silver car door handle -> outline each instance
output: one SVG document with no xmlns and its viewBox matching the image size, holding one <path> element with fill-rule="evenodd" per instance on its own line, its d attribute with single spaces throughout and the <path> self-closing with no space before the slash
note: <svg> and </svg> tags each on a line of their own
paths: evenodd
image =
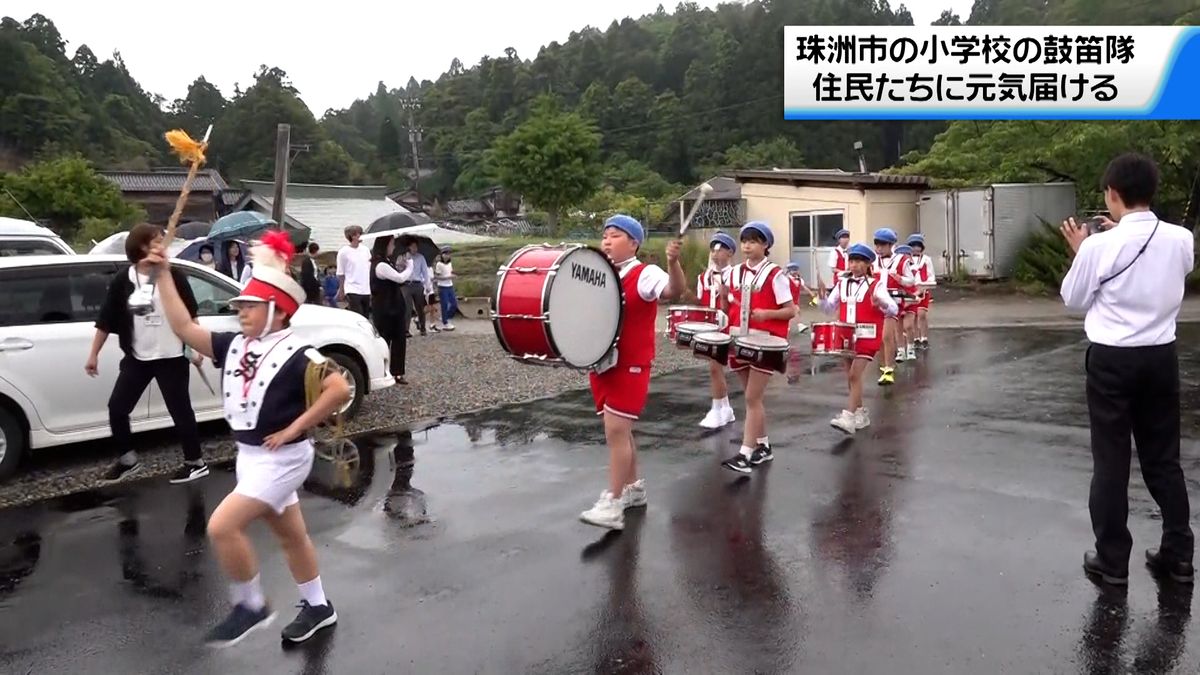
<svg viewBox="0 0 1200 675">
<path fill-rule="evenodd" d="M 0 343 L 0 352 L 13 351 L 19 351 L 31 349 L 34 347 L 34 342 L 20 338 L 8 338 L 1 342 Z"/>
</svg>

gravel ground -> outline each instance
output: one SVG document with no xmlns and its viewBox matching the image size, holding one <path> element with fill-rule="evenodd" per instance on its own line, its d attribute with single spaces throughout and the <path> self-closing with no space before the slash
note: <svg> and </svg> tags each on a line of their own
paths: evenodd
<svg viewBox="0 0 1200 675">
<path fill-rule="evenodd" d="M 346 425 L 345 432 L 350 435 L 414 424 L 426 420 L 535 399 L 587 387 L 587 375 L 574 370 L 523 365 L 504 355 L 490 329 L 486 334 L 470 331 L 415 337 L 409 340 L 407 386 L 397 385 L 368 397 L 354 420 Z M 96 488 L 100 474 L 114 458 L 105 440 L 96 442 L 48 449 L 30 459 L 17 476 L 0 486 L 0 509 Z M 134 435 L 143 466 L 140 477 L 168 475 L 181 460 L 170 430 Z M 201 425 L 205 458 L 214 465 L 233 459 L 235 446 L 223 422 Z M 661 334 L 658 355 L 653 372 L 659 374 L 700 365 L 689 351 L 677 350 Z"/>
</svg>

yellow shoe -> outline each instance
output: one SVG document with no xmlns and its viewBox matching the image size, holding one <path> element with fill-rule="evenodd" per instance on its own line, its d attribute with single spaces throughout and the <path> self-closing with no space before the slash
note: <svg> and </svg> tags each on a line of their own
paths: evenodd
<svg viewBox="0 0 1200 675">
<path fill-rule="evenodd" d="M 894 384 L 894 370 L 890 369 L 884 369 L 878 381 L 878 384 L 883 385 L 890 385 Z"/>
</svg>

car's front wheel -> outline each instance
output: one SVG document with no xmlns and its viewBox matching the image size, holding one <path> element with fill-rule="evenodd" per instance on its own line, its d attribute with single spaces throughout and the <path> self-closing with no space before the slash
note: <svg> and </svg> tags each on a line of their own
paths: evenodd
<svg viewBox="0 0 1200 675">
<path fill-rule="evenodd" d="M 0 408 L 0 481 L 12 476 L 16 472 L 26 445 L 25 432 L 18 420 L 7 410 Z"/>
<path fill-rule="evenodd" d="M 369 389 L 369 384 L 363 369 L 353 357 L 340 352 L 332 352 L 324 354 L 334 362 L 339 370 L 349 383 L 351 390 L 351 399 L 337 412 L 347 421 L 353 419 L 359 410 Z"/>
</svg>

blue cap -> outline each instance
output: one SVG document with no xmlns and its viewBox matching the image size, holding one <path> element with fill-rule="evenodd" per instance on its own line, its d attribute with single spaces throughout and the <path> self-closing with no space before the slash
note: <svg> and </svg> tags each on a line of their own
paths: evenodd
<svg viewBox="0 0 1200 675">
<path fill-rule="evenodd" d="M 736 248 L 736 243 L 732 237 L 726 233 L 722 232 L 717 232 L 710 238 L 710 248 L 718 244 L 733 252 Z"/>
<path fill-rule="evenodd" d="M 906 244 L 904 245 L 897 246 L 893 249 L 894 253 L 901 254 L 906 254 L 911 255 L 913 252 L 912 248 Z"/>
<path fill-rule="evenodd" d="M 791 270 L 799 270 L 800 268 L 799 263 L 792 261 L 794 262 L 790 262 L 786 265 L 786 269 Z"/>
<path fill-rule="evenodd" d="M 874 262 L 876 255 L 874 250 L 868 245 L 861 243 L 857 243 L 849 246 L 847 253 L 848 258 L 852 258 L 857 257 L 865 260 L 869 263 Z"/>
<path fill-rule="evenodd" d="M 907 239 L 907 244 L 911 246 L 912 245 L 919 244 L 923 247 L 925 243 L 923 235 L 919 233 L 915 233 L 910 235 Z"/>
<path fill-rule="evenodd" d="M 770 248 L 774 243 L 774 236 L 769 226 L 765 223 L 761 221 L 753 221 L 742 227 L 740 231 L 739 238 L 743 238 L 749 232 L 757 232 L 765 239 L 767 248 Z"/>
<path fill-rule="evenodd" d="M 644 228 L 637 220 L 627 215 L 621 214 L 617 214 L 607 219 L 604 226 L 604 230 L 612 227 L 620 230 L 628 235 L 639 245 L 643 244 L 644 238 Z"/>
<path fill-rule="evenodd" d="M 888 243 L 895 244 L 898 240 L 897 234 L 890 228 L 881 228 L 874 231 L 873 239 L 877 241 L 882 241 Z"/>
<path fill-rule="evenodd" d="M 850 237 L 850 232 L 846 229 L 841 229 L 835 233 L 834 237 L 835 241 L 844 237 Z"/>
</svg>

